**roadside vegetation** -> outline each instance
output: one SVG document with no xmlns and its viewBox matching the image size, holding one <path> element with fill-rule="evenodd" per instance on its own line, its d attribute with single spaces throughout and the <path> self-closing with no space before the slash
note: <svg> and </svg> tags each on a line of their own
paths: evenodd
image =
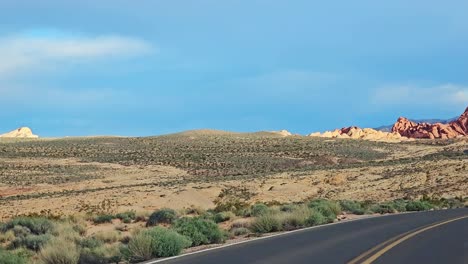
<svg viewBox="0 0 468 264">
<path fill-rule="evenodd" d="M 250 205 L 240 203 L 236 206 L 219 204 L 214 210 L 206 210 L 191 208 L 177 211 L 165 208 L 149 213 L 129 211 L 113 214 L 105 214 L 55 217 L 38 215 L 17 217 L 0 225 L 0 264 L 16 264 L 27 263 L 50 264 L 136 263 L 152 259 L 174 256 L 191 247 L 201 248 L 224 243 L 228 240 L 240 240 L 275 232 L 288 231 L 345 220 L 351 215 L 359 215 L 388 214 L 402 212 L 464 207 L 468 198 L 440 199 L 424 197 L 420 200 L 406 200 L 402 199 L 380 203 L 369 201 L 353 201 L 349 200 L 335 201 L 323 199 L 316 199 L 294 204 L 269 204 L 258 203 Z M 95 231 L 89 232 L 92 227 Z M 225 210 L 229 207 L 233 210 Z M 98 231 L 99 227 L 104 227 Z"/>
</svg>

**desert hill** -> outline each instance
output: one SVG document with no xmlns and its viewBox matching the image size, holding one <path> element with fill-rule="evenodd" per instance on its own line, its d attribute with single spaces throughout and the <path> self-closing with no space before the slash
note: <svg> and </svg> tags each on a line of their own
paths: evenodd
<svg viewBox="0 0 468 264">
<path fill-rule="evenodd" d="M 10 132 L 3 134 L 0 135 L 1 138 L 38 138 L 38 136 L 33 134 L 32 130 L 30 128 L 26 127 L 21 127 Z"/>
</svg>

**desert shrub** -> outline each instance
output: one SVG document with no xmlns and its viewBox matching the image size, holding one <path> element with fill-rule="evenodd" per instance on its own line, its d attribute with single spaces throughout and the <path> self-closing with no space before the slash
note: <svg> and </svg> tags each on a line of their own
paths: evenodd
<svg viewBox="0 0 468 264">
<path fill-rule="evenodd" d="M 100 246 L 93 248 L 83 248 L 80 253 L 78 264 L 103 264 L 118 263 L 122 260 L 122 256 L 118 247 L 108 247 Z"/>
<path fill-rule="evenodd" d="M 393 208 L 398 212 L 404 212 L 408 211 L 406 209 L 407 202 L 406 200 L 398 199 L 399 200 L 395 200 L 391 203 L 393 204 Z"/>
<path fill-rule="evenodd" d="M 168 257 L 177 255 L 185 248 L 191 245 L 191 241 L 186 237 L 172 230 L 161 227 L 157 227 L 149 230 L 143 231 L 148 235 L 152 237 L 152 242 L 151 247 L 153 256 L 158 257 Z"/>
<path fill-rule="evenodd" d="M 245 219 L 236 219 L 238 220 L 234 220 L 231 225 L 231 228 L 248 228 L 250 226 L 251 222 Z"/>
<path fill-rule="evenodd" d="M 224 242 L 226 238 L 224 233 L 220 230 L 217 224 L 212 221 L 203 219 L 198 217 L 190 218 L 185 217 L 178 220 L 174 222 L 174 228 L 178 233 L 188 237 L 192 241 L 192 245 L 195 246 L 207 244 L 220 243 Z"/>
<path fill-rule="evenodd" d="M 103 242 L 99 240 L 94 237 L 90 237 L 92 238 L 85 238 L 80 241 L 79 240 L 79 245 L 83 248 L 87 248 L 91 249 L 95 248 L 100 247 L 103 245 Z"/>
<path fill-rule="evenodd" d="M 120 213 L 116 215 L 116 218 L 120 219 L 122 222 L 127 223 L 131 223 L 133 219 L 134 221 L 136 218 L 136 212 L 134 211 L 128 211 L 126 212 Z"/>
<path fill-rule="evenodd" d="M 156 227 L 151 229 L 142 231 L 134 236 L 129 243 L 128 248 L 129 261 L 134 262 L 138 262 L 147 260 L 158 257 L 168 257 L 177 255 L 186 247 L 190 246 L 191 242 L 187 237 L 183 236 L 172 230 L 161 227 Z"/>
<path fill-rule="evenodd" d="M 18 226 L 14 226 L 11 230 L 8 230 L 13 232 L 15 236 L 26 236 L 31 234 L 31 230 L 29 228 L 22 226 L 16 225 Z"/>
<path fill-rule="evenodd" d="M 287 204 L 280 206 L 280 211 L 285 212 L 291 212 L 295 210 L 296 208 L 297 210 L 297 205 L 291 204 Z"/>
<path fill-rule="evenodd" d="M 119 233 L 116 231 L 103 231 L 96 233 L 94 236 L 94 238 L 104 243 L 112 243 L 117 242 L 120 238 L 120 233 Z"/>
<path fill-rule="evenodd" d="M 51 239 L 51 235 L 47 234 L 43 235 L 31 235 L 16 237 L 11 243 L 10 247 L 13 249 L 21 248 L 23 247 L 29 249 L 29 250 L 38 251 Z"/>
<path fill-rule="evenodd" d="M 14 228 L 17 226 L 24 227 L 28 229 L 32 233 L 36 235 L 39 235 L 48 233 L 52 231 L 54 226 L 52 222 L 48 219 L 39 217 L 18 217 L 4 224 L 1 231 L 5 232 Z"/>
<path fill-rule="evenodd" d="M 389 214 L 394 213 L 396 212 L 396 208 L 395 210 L 393 203 L 378 203 L 380 204 L 376 204 L 370 207 L 370 210 L 374 213 L 385 214 Z"/>
<path fill-rule="evenodd" d="M 336 219 L 337 215 L 341 213 L 341 209 L 340 205 L 336 202 L 320 199 L 316 200 L 313 200 L 308 204 L 309 208 L 313 209 L 320 213 L 324 216 L 328 223 L 332 222 Z"/>
<path fill-rule="evenodd" d="M 93 217 L 93 222 L 96 224 L 111 223 L 115 216 L 108 214 L 102 214 L 104 215 L 99 215 L 94 218 Z"/>
<path fill-rule="evenodd" d="M 279 218 L 279 222 L 280 220 L 282 226 L 282 230 L 288 231 L 297 229 L 302 228 L 307 226 L 307 220 L 313 212 L 314 211 L 306 206 L 296 206 L 292 211 L 280 214 Z"/>
<path fill-rule="evenodd" d="M 255 219 L 252 223 L 250 227 L 253 232 L 260 233 L 267 233 L 272 232 L 281 231 L 282 225 L 278 218 L 278 217 L 279 216 L 268 213 L 260 216 Z"/>
<path fill-rule="evenodd" d="M 0 243 L 10 242 L 11 241 L 15 239 L 15 232 L 14 234 L 13 230 L 8 230 L 8 231 L 4 233 L 0 232 Z"/>
<path fill-rule="evenodd" d="M 217 223 L 220 223 L 228 221 L 235 217 L 235 215 L 231 212 L 222 212 L 215 214 L 213 218 L 213 221 Z"/>
<path fill-rule="evenodd" d="M 235 228 L 231 229 L 231 234 L 233 234 L 235 236 L 240 236 L 245 235 L 250 233 L 250 230 L 247 228 L 241 227 L 239 228 Z"/>
<path fill-rule="evenodd" d="M 429 202 L 425 201 L 411 201 L 406 204 L 406 210 L 409 211 L 424 211 L 432 209 L 433 207 Z"/>
<path fill-rule="evenodd" d="M 309 216 L 306 220 L 306 225 L 308 226 L 312 226 L 321 225 L 326 223 L 329 222 L 329 218 L 328 220 L 321 212 L 313 210 Z"/>
<path fill-rule="evenodd" d="M 343 210 L 350 213 L 358 215 L 363 215 L 365 212 L 364 208 L 362 207 L 360 202 L 348 200 L 343 200 L 339 202 L 342 209 Z"/>
<path fill-rule="evenodd" d="M 261 203 L 257 203 L 257 204 L 252 205 L 251 210 L 251 216 L 257 217 L 260 216 L 267 214 L 269 211 L 269 207 L 266 205 Z"/>
<path fill-rule="evenodd" d="M 126 248 L 123 248 L 123 253 L 130 262 L 135 263 L 144 261 L 152 259 L 152 238 L 148 235 L 141 231 L 132 237 Z"/>
<path fill-rule="evenodd" d="M 18 254 L 11 252 L 6 251 L 0 248 L 0 264 L 26 264 L 27 262 L 27 258 L 19 254 Z"/>
<path fill-rule="evenodd" d="M 155 226 L 162 223 L 169 224 L 174 223 L 172 222 L 176 220 L 177 216 L 176 212 L 172 209 L 164 208 L 165 209 L 158 210 L 151 214 L 148 220 L 146 225 L 147 227 L 151 226 Z"/>
<path fill-rule="evenodd" d="M 79 252 L 77 246 L 71 241 L 60 238 L 54 238 L 49 241 L 41 250 L 38 256 L 40 263 L 47 264 L 76 264 L 79 259 Z"/>
</svg>

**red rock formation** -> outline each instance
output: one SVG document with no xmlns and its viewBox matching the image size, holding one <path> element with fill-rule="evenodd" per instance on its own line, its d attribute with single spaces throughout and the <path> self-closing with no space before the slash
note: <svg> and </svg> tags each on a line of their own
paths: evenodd
<svg viewBox="0 0 468 264">
<path fill-rule="evenodd" d="M 422 123 L 418 123 L 412 122 L 404 117 L 400 117 L 394 125 L 391 131 L 399 133 L 402 136 L 410 138 L 426 138 L 431 139 L 440 138 L 442 139 L 455 138 L 468 135 L 468 107 L 463 114 L 456 120 L 448 124 L 434 123 L 436 124 Z"/>
</svg>

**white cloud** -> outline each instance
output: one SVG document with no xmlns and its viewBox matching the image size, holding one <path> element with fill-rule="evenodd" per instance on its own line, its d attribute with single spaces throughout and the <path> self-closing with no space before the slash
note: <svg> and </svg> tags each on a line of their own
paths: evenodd
<svg viewBox="0 0 468 264">
<path fill-rule="evenodd" d="M 51 65 L 66 63 L 73 63 L 119 56 L 132 56 L 145 54 L 154 50 L 152 46 L 144 40 L 114 35 L 91 37 L 61 34 L 56 36 L 46 35 L 42 36 L 32 35 L 17 35 L 0 37 L 0 76 L 8 76 L 22 71 L 34 69 L 44 68 Z"/>
<path fill-rule="evenodd" d="M 372 100 L 373 103 L 379 105 L 407 105 L 420 106 L 443 105 L 466 106 L 468 105 L 468 86 L 447 83 L 445 84 L 430 86 L 412 85 L 391 85 L 378 88 L 373 95 Z"/>
</svg>

